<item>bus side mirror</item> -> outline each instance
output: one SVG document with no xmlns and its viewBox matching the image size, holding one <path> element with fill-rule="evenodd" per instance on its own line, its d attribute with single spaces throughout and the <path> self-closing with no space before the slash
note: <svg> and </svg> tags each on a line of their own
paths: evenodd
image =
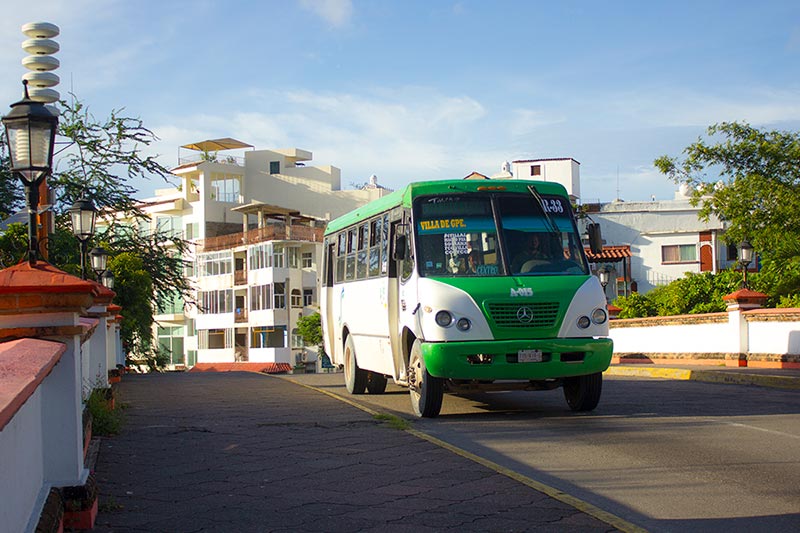
<svg viewBox="0 0 800 533">
<path fill-rule="evenodd" d="M 393 259 L 396 261 L 401 261 L 406 258 L 407 240 L 406 235 L 400 234 L 395 236 L 393 255 Z"/>
<path fill-rule="evenodd" d="M 592 254 L 598 254 L 602 253 L 603 248 L 601 231 L 600 224 L 596 223 L 587 223 L 587 232 L 589 240 L 589 244 Z"/>
</svg>

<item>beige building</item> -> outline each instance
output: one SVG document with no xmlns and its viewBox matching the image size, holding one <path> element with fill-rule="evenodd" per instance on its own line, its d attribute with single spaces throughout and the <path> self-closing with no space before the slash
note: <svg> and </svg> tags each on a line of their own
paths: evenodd
<svg viewBox="0 0 800 533">
<path fill-rule="evenodd" d="M 158 343 L 172 353 L 171 365 L 175 367 L 189 367 L 199 363 L 253 362 L 271 364 L 295 365 L 316 360 L 316 347 L 304 347 L 296 331 L 298 317 L 318 311 L 317 269 L 321 255 L 322 235 L 326 222 L 389 192 L 372 179 L 370 185 L 358 190 L 341 190 L 341 170 L 332 166 L 311 166 L 312 153 L 302 149 L 260 150 L 234 139 L 216 139 L 185 145 L 188 155 L 179 157 L 179 165 L 171 171 L 181 181 L 176 188 L 157 191 L 156 197 L 142 201 L 143 210 L 150 215 L 150 222 L 140 227 L 140 231 L 166 230 L 175 232 L 193 243 L 191 255 L 185 258 L 190 266 L 187 273 L 196 291 L 193 305 L 187 305 L 181 300 L 161 308 L 156 318 Z"/>
</svg>

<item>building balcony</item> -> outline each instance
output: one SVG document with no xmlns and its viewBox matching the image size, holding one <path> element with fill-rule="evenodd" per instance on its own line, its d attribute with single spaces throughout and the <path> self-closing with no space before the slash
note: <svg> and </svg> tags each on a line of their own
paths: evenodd
<svg viewBox="0 0 800 533">
<path fill-rule="evenodd" d="M 209 252 L 235 248 L 241 246 L 276 240 L 286 240 L 316 242 L 322 242 L 324 231 L 323 227 L 312 227 L 301 225 L 293 225 L 288 227 L 283 225 L 271 225 L 258 228 L 242 233 L 236 233 L 198 240 L 198 252 Z"/>
</svg>

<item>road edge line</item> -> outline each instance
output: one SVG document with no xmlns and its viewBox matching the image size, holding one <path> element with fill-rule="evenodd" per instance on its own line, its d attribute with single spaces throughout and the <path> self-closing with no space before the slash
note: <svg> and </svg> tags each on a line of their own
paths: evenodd
<svg viewBox="0 0 800 533">
<path fill-rule="evenodd" d="M 412 435 L 478 464 L 527 486 L 595 518 L 625 533 L 647 533 L 647 530 L 596 506 L 551 486 L 535 480 L 449 443 L 413 428 L 400 430 Z M 305 384 L 285 376 L 269 376 L 287 381 L 300 386 L 323 394 L 361 410 L 373 416 L 384 414 L 339 395 L 311 385 Z"/>
</svg>

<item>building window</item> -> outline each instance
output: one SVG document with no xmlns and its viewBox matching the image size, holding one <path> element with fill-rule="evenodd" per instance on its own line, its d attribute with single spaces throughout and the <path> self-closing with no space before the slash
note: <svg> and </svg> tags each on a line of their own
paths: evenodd
<svg viewBox="0 0 800 533">
<path fill-rule="evenodd" d="M 280 162 L 278 161 L 271 161 L 270 164 L 269 169 L 269 173 L 272 174 L 279 174 L 280 172 Z"/>
<path fill-rule="evenodd" d="M 312 268 L 313 264 L 312 266 L 313 257 L 311 252 L 303 252 L 302 254 L 301 263 L 301 267 L 304 268 Z"/>
<path fill-rule="evenodd" d="M 199 255 L 197 259 L 198 275 L 202 277 L 207 276 L 212 276 L 230 274 L 233 272 L 233 255 L 231 251 L 224 251 L 220 252 L 215 252 Z"/>
<path fill-rule="evenodd" d="M 299 289 L 292 289 L 291 294 L 291 307 L 302 307 L 302 295 Z"/>
<path fill-rule="evenodd" d="M 156 216 L 157 231 L 165 237 L 169 239 L 174 238 L 183 238 L 183 228 L 182 217 L 178 216 Z"/>
<path fill-rule="evenodd" d="M 291 340 L 292 348 L 298 349 L 304 347 L 304 343 L 302 337 L 298 332 L 298 328 L 294 328 L 291 333 Z"/>
<path fill-rule="evenodd" d="M 182 314 L 184 311 L 184 300 L 182 294 L 178 293 L 172 293 L 167 295 L 159 295 L 157 299 L 157 314 Z"/>
<path fill-rule="evenodd" d="M 662 263 L 678 263 L 697 262 L 697 246 L 694 244 L 685 244 L 683 245 L 668 245 L 662 246 Z"/>
<path fill-rule="evenodd" d="M 541 176 L 541 165 L 532 165 L 531 168 L 531 176 Z"/>
<path fill-rule="evenodd" d="M 274 309 L 282 309 L 286 307 L 285 300 L 285 283 L 274 283 Z"/>
<path fill-rule="evenodd" d="M 271 290 L 271 285 L 259 285 L 250 287 L 250 310 L 255 311 L 269 309 L 272 307 Z"/>
<path fill-rule="evenodd" d="M 233 313 L 233 293 L 232 289 L 222 289 L 224 290 L 204 291 L 200 291 L 199 294 L 200 307 L 199 312 L 202 314 L 208 314 Z"/>
<path fill-rule="evenodd" d="M 303 289 L 303 305 L 306 306 L 311 306 L 313 303 L 313 289 L 307 288 L 308 289 Z"/>
<path fill-rule="evenodd" d="M 160 349 L 169 354 L 170 360 L 169 364 L 176 365 L 182 365 L 185 363 L 184 356 L 184 326 L 158 326 L 157 331 L 158 341 Z"/>
<path fill-rule="evenodd" d="M 232 330 L 224 329 L 213 329 L 209 330 L 198 330 L 198 339 L 199 349 L 223 349 L 232 347 Z"/>
<path fill-rule="evenodd" d="M 281 348 L 286 346 L 286 326 L 260 326 L 258 327 L 253 327 L 251 333 L 251 348 Z"/>
<path fill-rule="evenodd" d="M 211 177 L 211 198 L 217 202 L 240 203 L 240 176 L 213 173 Z"/>
</svg>

